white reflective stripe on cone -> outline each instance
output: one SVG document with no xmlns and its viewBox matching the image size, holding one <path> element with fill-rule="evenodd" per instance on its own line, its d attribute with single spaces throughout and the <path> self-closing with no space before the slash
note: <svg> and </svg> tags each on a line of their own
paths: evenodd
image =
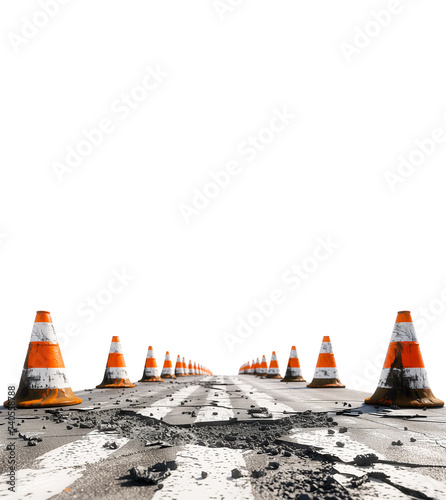
<svg viewBox="0 0 446 500">
<path fill-rule="evenodd" d="M 105 375 L 107 378 L 116 379 L 128 379 L 128 375 L 125 367 L 107 367 L 105 371 Z"/>
<path fill-rule="evenodd" d="M 173 375 L 173 368 L 163 368 L 162 372 L 161 373 L 161 377 L 168 375 Z"/>
<path fill-rule="evenodd" d="M 53 324 L 54 323 L 41 322 L 37 322 L 39 323 L 34 323 L 30 342 L 45 342 L 58 343 L 57 338 Z"/>
<path fill-rule="evenodd" d="M 29 389 L 46 389 L 69 388 L 70 386 L 66 373 L 65 368 L 28 368 L 30 369 L 23 369 L 24 375 L 27 379 L 27 384 Z"/>
<path fill-rule="evenodd" d="M 277 374 L 279 373 L 279 369 L 277 368 L 268 368 L 267 374 Z"/>
<path fill-rule="evenodd" d="M 147 366 L 144 370 L 144 376 L 157 377 L 158 377 L 158 372 L 157 368 L 147 368 Z"/>
<path fill-rule="evenodd" d="M 302 375 L 302 371 L 301 368 L 287 368 L 287 371 L 290 371 L 291 375 L 291 376 L 295 377 L 300 376 Z"/>
<path fill-rule="evenodd" d="M 110 353 L 122 353 L 122 350 L 120 342 L 112 342 L 110 348 Z"/>
<path fill-rule="evenodd" d="M 411 389 L 425 389 L 430 388 L 425 368 L 384 368 L 381 375 L 378 385 L 379 388 L 392 388 L 399 389 L 398 385 L 398 381 L 404 379 L 404 386 Z M 391 371 L 392 371 L 391 384 L 387 384 L 388 378 Z"/>
<path fill-rule="evenodd" d="M 336 367 L 326 368 L 322 368 L 320 367 L 315 369 L 314 378 L 320 378 L 324 379 L 325 378 L 329 379 L 335 378 L 333 379 L 338 379 L 338 372 Z"/>
<path fill-rule="evenodd" d="M 331 353 L 333 352 L 331 342 L 322 342 L 321 346 L 320 353 Z"/>
<path fill-rule="evenodd" d="M 413 323 L 411 322 L 403 322 L 401 323 L 395 323 L 394 328 L 392 333 L 391 342 L 417 341 L 417 339 Z"/>
<path fill-rule="evenodd" d="M 297 351 L 295 350 L 291 350 L 289 358 L 295 358 L 299 357 L 297 355 Z"/>
</svg>

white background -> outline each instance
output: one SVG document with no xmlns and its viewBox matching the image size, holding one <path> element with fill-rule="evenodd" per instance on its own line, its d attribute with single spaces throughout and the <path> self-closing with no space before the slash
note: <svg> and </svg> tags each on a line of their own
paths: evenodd
<svg viewBox="0 0 446 500">
<path fill-rule="evenodd" d="M 148 344 L 153 345 L 160 367 L 166 350 L 206 364 L 216 373 L 235 374 L 243 362 L 276 349 L 283 373 L 291 345 L 296 344 L 305 378 L 311 380 L 323 334 L 331 336 L 341 379 L 352 388 L 374 391 L 398 310 L 431 307 L 435 311 L 417 332 L 434 395 L 444 399 L 444 361 L 446 316 L 442 290 L 446 288 L 445 185 L 446 143 L 435 145 L 435 151 L 391 190 L 384 172 L 398 172 L 399 155 L 406 157 L 437 128 L 445 129 L 446 95 L 444 1 L 404 1 L 376 36 L 349 58 L 343 53 L 342 43 L 354 44 L 355 33 L 366 28 L 373 31 L 373 11 L 387 9 L 388 2 L 355 1 L 281 1 L 246 0 L 220 15 L 213 1 L 70 1 L 23 43 L 12 42 L 42 7 L 35 1 L 1 2 L 1 56 L 0 293 L 2 343 L 1 383 L 6 395 L 6 383 L 18 382 L 37 309 L 51 311 L 73 390 L 91 387 L 101 382 L 112 334 L 120 336 L 131 380 L 141 378 Z M 77 147 L 84 129 L 91 130 L 104 118 L 111 118 L 116 128 L 60 182 L 54 171 L 54 162 L 64 163 L 67 147 Z M 235 333 L 239 317 L 246 319 L 255 308 L 252 301 L 266 299 L 274 289 L 281 289 L 286 299 L 264 323 L 230 351 L 223 332 Z M 221 170 L 234 159 L 241 172 L 187 224 L 180 204 L 192 205 L 195 188 L 202 192 L 211 179 L 209 173 Z M 111 109 L 112 103 L 141 83 L 148 65 L 169 74 L 125 119 Z M 329 238 L 339 246 L 294 292 L 283 280 L 283 273 L 313 255 L 319 238 Z M 250 161 L 237 148 L 269 124 L 274 108 L 294 113 L 295 119 Z M 89 324 L 80 312 L 89 296 L 111 299 Z M 120 293 L 106 294 L 111 277 L 124 268 L 132 278 Z M 75 323 L 77 336 L 69 335 L 69 323 Z"/>
</svg>

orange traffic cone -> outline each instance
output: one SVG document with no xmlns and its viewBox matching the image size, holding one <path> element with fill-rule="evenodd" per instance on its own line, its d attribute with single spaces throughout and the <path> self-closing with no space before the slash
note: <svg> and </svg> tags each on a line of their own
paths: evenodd
<svg viewBox="0 0 446 500">
<path fill-rule="evenodd" d="M 165 359 L 163 367 L 161 374 L 161 377 L 167 379 L 175 379 L 176 377 L 173 368 L 171 360 L 169 351 L 166 351 Z"/>
<path fill-rule="evenodd" d="M 184 375 L 184 376 L 188 376 L 189 374 L 188 375 L 188 370 L 185 359 L 183 356 L 182 361 L 182 367 Z"/>
<path fill-rule="evenodd" d="M 194 369 L 194 375 L 199 375 L 199 373 L 198 368 L 196 363 L 195 361 L 193 365 Z"/>
<path fill-rule="evenodd" d="M 268 369 L 267 372 L 266 378 L 278 379 L 282 378 L 279 371 L 279 367 L 275 351 L 273 351 L 272 354 L 270 364 Z"/>
<path fill-rule="evenodd" d="M 297 353 L 296 347 L 292 346 L 290 353 L 289 359 L 285 375 L 280 382 L 306 382 L 302 375 L 302 371 L 300 365 L 299 359 Z"/>
<path fill-rule="evenodd" d="M 250 373 L 251 366 L 249 361 L 248 361 L 245 366 L 244 373 L 245 375 L 249 375 Z"/>
<path fill-rule="evenodd" d="M 46 311 L 37 311 L 29 345 L 18 389 L 14 399 L 17 408 L 32 408 L 73 405 L 81 403 L 81 399 L 74 394 L 70 386 L 50 313 Z M 8 407 L 9 400 L 3 404 Z"/>
<path fill-rule="evenodd" d="M 142 378 L 139 382 L 162 382 L 163 380 L 159 376 L 156 360 L 154 356 L 152 346 L 149 346 L 146 359 L 145 366 Z"/>
<path fill-rule="evenodd" d="M 431 391 L 411 316 L 410 311 L 400 311 L 398 314 L 387 353 L 378 387 L 373 395 L 365 400 L 366 404 L 387 406 L 396 405 L 402 407 L 442 407 L 444 402 L 436 398 Z"/>
<path fill-rule="evenodd" d="M 314 388 L 345 388 L 345 386 L 340 382 L 331 343 L 329 336 L 324 336 L 323 339 L 320 352 L 317 363 L 313 380 L 307 387 Z"/>
<path fill-rule="evenodd" d="M 255 362 L 256 361 L 252 360 L 252 364 L 251 365 L 248 373 L 251 375 L 254 375 L 255 373 Z"/>
<path fill-rule="evenodd" d="M 175 369 L 175 375 L 177 378 L 180 377 L 184 377 L 185 375 L 183 369 L 183 367 L 180 356 L 178 354 Z"/>
<path fill-rule="evenodd" d="M 188 374 L 189 376 L 193 376 L 194 374 L 193 366 L 191 360 L 189 360 L 188 369 Z"/>
<path fill-rule="evenodd" d="M 259 366 L 259 370 L 258 371 L 260 376 L 266 376 L 268 369 L 268 367 L 265 355 L 263 355 L 262 360 Z"/>
<path fill-rule="evenodd" d="M 116 388 L 135 387 L 135 384 L 131 383 L 128 377 L 125 363 L 119 338 L 118 336 L 113 336 L 112 339 L 109 353 L 104 376 L 103 381 L 95 387 L 100 388 Z"/>
<path fill-rule="evenodd" d="M 254 370 L 254 375 L 258 376 L 260 373 L 259 374 L 260 367 L 260 363 L 259 358 L 257 358 L 255 363 Z"/>
</svg>

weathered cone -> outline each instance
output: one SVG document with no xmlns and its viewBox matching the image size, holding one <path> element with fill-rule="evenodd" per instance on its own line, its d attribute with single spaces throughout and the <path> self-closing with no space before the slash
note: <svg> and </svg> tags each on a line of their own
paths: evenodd
<svg viewBox="0 0 446 500">
<path fill-rule="evenodd" d="M 364 400 L 366 404 L 374 405 L 408 407 L 442 407 L 445 403 L 434 396 L 430 388 L 420 349 L 411 316 L 410 311 L 400 311 L 398 313 L 381 376 L 375 394 Z"/>
<path fill-rule="evenodd" d="M 300 366 L 299 359 L 297 353 L 296 347 L 292 346 L 290 353 L 289 359 L 285 375 L 280 382 L 306 382 L 302 375 L 302 371 Z"/>
<path fill-rule="evenodd" d="M 323 339 L 320 352 L 317 363 L 313 380 L 307 387 L 316 388 L 345 388 L 345 386 L 340 382 L 331 343 L 329 336 L 324 336 Z"/>
<path fill-rule="evenodd" d="M 113 336 L 112 339 L 104 376 L 103 381 L 95 387 L 99 388 L 130 388 L 136 386 L 129 380 L 119 338 L 118 336 Z"/>
</svg>

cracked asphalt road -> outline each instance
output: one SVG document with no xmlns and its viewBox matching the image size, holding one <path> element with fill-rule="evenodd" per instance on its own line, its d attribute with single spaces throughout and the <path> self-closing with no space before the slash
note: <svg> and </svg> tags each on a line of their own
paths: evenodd
<svg viewBox="0 0 446 500">
<path fill-rule="evenodd" d="M 308 389 L 304 383 L 287 383 L 248 376 L 188 377 L 159 384 L 139 384 L 133 389 L 96 389 L 77 392 L 83 399 L 82 405 L 57 409 L 17 410 L 16 437 L 18 498 L 36 499 L 101 498 L 245 498 L 249 499 L 278 498 L 316 499 L 381 498 L 446 498 L 446 413 L 445 409 L 411 410 L 379 409 L 361 404 L 366 394 L 346 389 Z M 2 453 L 0 460 L 1 472 L 0 497 L 15 498 L 5 489 L 6 453 Z M 6 425 L 0 425 L 2 451 L 9 442 L 6 435 Z M 0 424 L 5 424 L 6 410 L 1 408 Z"/>
</svg>

